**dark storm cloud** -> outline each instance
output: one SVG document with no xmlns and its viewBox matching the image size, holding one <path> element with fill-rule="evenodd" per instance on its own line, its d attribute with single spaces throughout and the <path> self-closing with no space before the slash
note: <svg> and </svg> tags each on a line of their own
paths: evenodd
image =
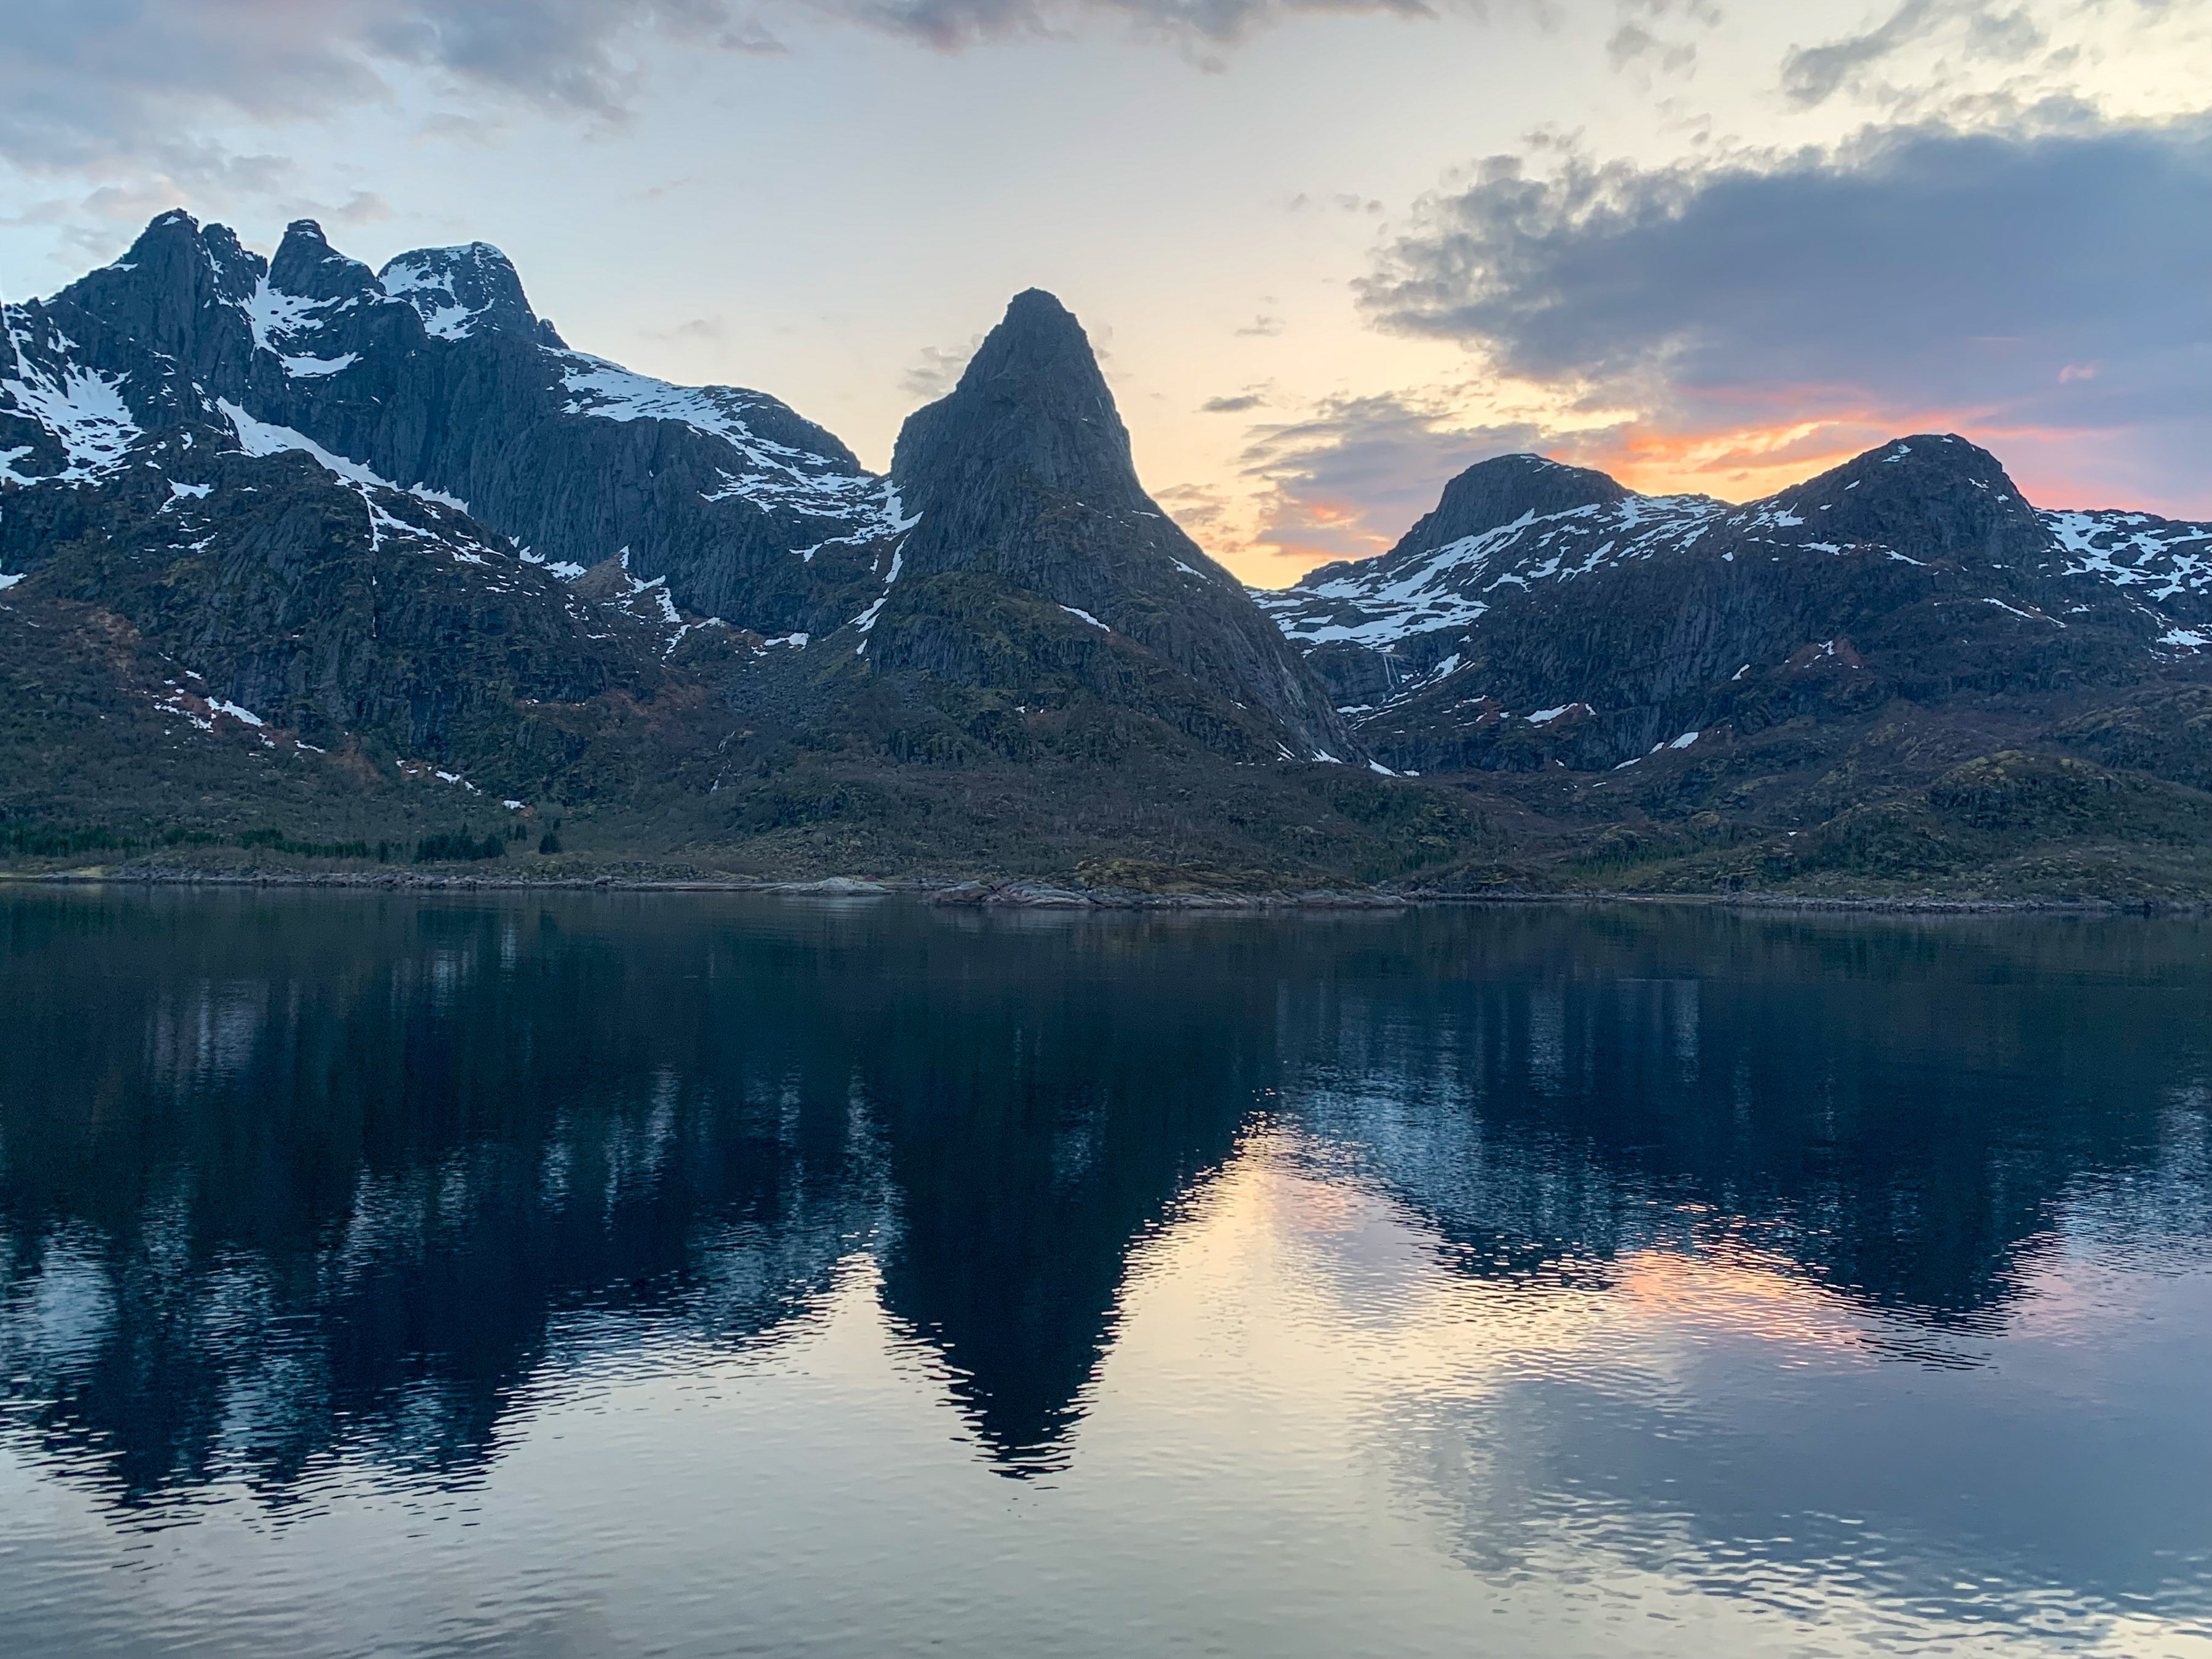
<svg viewBox="0 0 2212 1659">
<path fill-rule="evenodd" d="M 1384 328 L 1466 343 L 1504 371 L 1682 427 L 1817 416 L 1831 406 L 1895 412 L 1976 410 L 1994 430 L 2130 434 L 2177 466 L 2212 443 L 2212 118 L 2165 125 L 2074 125 L 2035 131 L 1890 131 L 1842 149 L 1655 169 L 1567 158 L 1538 178 L 1511 157 L 1484 164 L 1468 186 L 1434 199 L 1361 285 L 1362 303 Z"/>
</svg>

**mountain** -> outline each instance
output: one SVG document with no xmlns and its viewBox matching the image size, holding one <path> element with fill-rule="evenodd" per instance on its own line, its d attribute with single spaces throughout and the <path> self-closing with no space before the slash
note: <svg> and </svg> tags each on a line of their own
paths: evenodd
<svg viewBox="0 0 2212 1659">
<path fill-rule="evenodd" d="M 1363 820 L 1310 799 L 1316 766 L 1340 778 L 1363 757 L 1322 687 L 1236 582 L 1160 514 L 1135 477 L 1126 435 L 1080 327 L 1048 295 L 1022 295 L 955 393 L 910 424 L 891 479 L 869 474 L 837 439 L 761 392 L 668 385 L 574 349 L 533 308 L 513 264 L 488 244 L 413 251 L 373 271 L 297 221 L 269 260 L 179 211 L 155 219 L 124 258 L 46 299 L 0 309 L 0 619 L 3 837 L 15 848 L 222 842 L 250 831 L 270 846 L 489 845 L 484 831 L 557 845 L 541 819 L 607 855 L 698 848 L 764 867 L 1030 867 L 1149 849 L 1212 869 L 1328 870 L 1328 859 L 1382 844 Z"/>
<path fill-rule="evenodd" d="M 164 830 L 191 835 L 258 818 L 264 794 L 306 789 L 325 836 L 351 841 L 372 823 L 398 830 L 421 811 L 477 810 L 490 800 L 634 793 L 637 732 L 705 700 L 671 674 L 659 629 L 580 599 L 559 565 L 471 513 L 453 488 L 471 483 L 460 460 L 480 448 L 488 472 L 511 466 L 462 416 L 460 387 L 494 374 L 515 354 L 551 351 L 504 264 L 487 258 L 457 283 L 483 325 L 434 311 L 434 335 L 414 305 L 391 300 L 365 268 L 331 252 L 311 226 L 295 225 L 266 265 L 226 230 L 171 213 L 152 223 L 125 258 L 45 301 L 5 308 L 9 371 L 0 383 L 0 556 L 16 687 L 15 815 L 150 811 L 188 788 L 205 800 Z M 366 407 L 391 429 L 416 431 L 420 463 L 358 438 L 346 423 Z M 282 757 L 289 781 L 276 786 L 264 763 L 237 772 L 239 744 L 256 763 Z M 62 708 L 48 693 L 64 672 L 83 682 Z M 433 390 L 411 402 L 398 390 L 412 378 Z"/>
<path fill-rule="evenodd" d="M 484 244 L 402 253 L 378 273 L 331 249 L 313 221 L 295 222 L 266 264 L 227 230 L 173 212 L 152 222 L 125 257 L 43 302 L 10 307 L 10 331 L 24 366 L 14 402 L 33 416 L 14 440 L 0 414 L 0 448 L 20 481 L 82 476 L 116 447 L 183 421 L 227 438 L 237 410 L 283 437 L 294 433 L 374 477 L 436 495 L 491 524 L 544 563 L 588 567 L 623 555 L 639 580 L 665 579 L 678 604 L 703 616 L 744 608 L 747 624 L 771 635 L 830 625 L 868 544 L 889 524 L 887 489 L 834 437 L 766 394 L 729 387 L 679 388 L 565 347 L 551 325 L 537 318 L 505 256 Z M 792 562 L 789 553 L 810 547 L 824 556 Z"/>
<path fill-rule="evenodd" d="M 1611 768 L 1692 730 L 1759 730 L 1792 709 L 1907 696 L 1921 703 L 1960 694 L 2131 683 L 2196 660 L 2212 639 L 2212 528 L 2124 514 L 2042 513 L 2031 507 L 1993 455 L 1954 435 L 1921 435 L 1898 441 L 1773 497 L 1735 507 L 1702 496 L 1649 498 L 1601 474 L 1520 455 L 1481 463 L 1452 481 L 1437 508 L 1378 560 L 1326 567 L 1261 602 L 1324 678 L 1358 730 L 1384 758 L 1421 770 L 1536 767 L 1555 758 L 1586 769 Z"/>
<path fill-rule="evenodd" d="M 530 871 L 1020 877 L 1177 893 L 1379 882 L 1461 891 L 1633 890 L 2186 896 L 2212 890 L 2212 528 L 2129 514 L 2039 511 L 1989 453 L 1954 435 L 1908 436 L 1760 502 L 1644 496 L 1598 472 L 1518 455 L 1468 469 L 1389 554 L 1251 595 L 1178 529 L 1143 489 L 1114 399 L 1080 324 L 1048 294 L 1018 295 L 951 392 L 906 422 L 887 477 L 870 473 L 836 437 L 760 391 L 669 385 L 574 349 L 534 307 L 514 265 L 485 243 L 406 252 L 373 271 L 301 220 L 265 261 L 226 228 L 159 216 L 122 258 L 46 299 L 0 307 L 0 859 L 233 870 L 505 858 Z"/>
<path fill-rule="evenodd" d="M 1360 738 L 1389 766 L 1428 775 L 1570 775 L 1568 816 L 1604 819 L 1616 866 L 1637 848 L 1661 860 L 1752 838 L 1814 839 L 1864 830 L 1869 814 L 2008 792 L 2039 800 L 1959 811 L 2033 827 L 2175 823 L 2185 842 L 2206 802 L 2166 791 L 2149 804 L 2132 781 L 2096 769 L 2112 763 L 2193 792 L 2212 779 L 2212 729 L 2199 724 L 2212 646 L 2212 527 L 2130 513 L 2039 511 L 1992 455 L 1954 434 L 1901 438 L 1771 497 L 1735 507 L 1703 496 L 1646 497 L 1599 473 L 1522 454 L 1482 462 L 1450 482 L 1437 507 L 1383 556 L 1319 568 L 1289 589 L 1255 596 L 1325 680 Z M 1766 856 L 1766 873 L 1802 862 L 1802 847 Z M 1942 842 L 1941 825 L 1915 820 L 1911 834 Z M 1728 860 L 1692 861 L 1699 882 Z"/>
</svg>

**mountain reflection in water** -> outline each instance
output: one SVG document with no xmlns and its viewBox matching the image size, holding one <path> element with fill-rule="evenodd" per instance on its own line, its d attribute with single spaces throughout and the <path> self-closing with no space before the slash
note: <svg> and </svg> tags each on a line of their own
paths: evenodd
<svg viewBox="0 0 2212 1659">
<path fill-rule="evenodd" d="M 1218 1346 L 1265 1301 L 1184 1261 L 1199 1232 L 1249 1224 L 1306 1250 L 1282 1324 L 1328 1326 L 1330 1341 L 1267 1369 L 1273 1333 L 1249 1338 L 1255 1401 L 1357 1364 L 1408 1367 L 1369 1437 L 1376 1479 L 1423 1513 L 1461 1572 L 1536 1572 L 1567 1533 L 1605 1532 L 1614 1558 L 1710 1588 L 1771 1572 L 1862 1576 L 1972 1622 L 1963 1573 L 2201 1620 L 2212 1503 L 2184 1483 L 2212 1469 L 2201 1415 L 2130 1425 L 2085 1381 L 2081 1459 L 2165 1473 L 2132 1504 L 2046 1460 L 2002 1471 L 2026 1408 L 1963 1379 L 1911 1419 L 1869 1404 L 1867 1364 L 1932 1378 L 2035 1363 L 2027 1319 L 2105 1273 L 2199 1284 L 2212 1229 L 2207 1130 L 2212 927 L 2191 921 L 1856 919 L 1693 908 L 1522 908 L 1320 918 L 945 915 L 902 902 L 797 902 L 702 896 L 436 898 L 33 891 L 0 897 L 0 1449 L 122 1528 L 165 1528 L 220 1503 L 299 1521 L 346 1492 L 479 1490 L 532 1416 L 621 1378 L 681 1378 L 714 1357 L 771 1360 L 859 1297 L 873 1298 L 904 1386 L 946 1401 L 977 1458 L 1029 1486 L 1071 1475 L 1134 1297 Z M 1868 1568 L 1867 1529 L 1917 1539 L 1911 1567 Z M 1790 1351 L 1802 1385 L 1729 1358 L 1745 1342 Z"/>
</svg>

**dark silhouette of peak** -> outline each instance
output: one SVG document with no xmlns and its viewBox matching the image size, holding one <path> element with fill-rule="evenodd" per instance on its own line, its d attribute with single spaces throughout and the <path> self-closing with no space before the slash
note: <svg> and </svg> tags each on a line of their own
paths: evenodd
<svg viewBox="0 0 2212 1659">
<path fill-rule="evenodd" d="M 1534 454 L 1518 453 L 1486 459 L 1467 469 L 1447 483 L 1436 508 L 1419 520 L 1392 554 L 1423 554 L 1456 540 L 1507 525 L 1525 516 L 1543 517 L 1586 506 L 1611 504 L 1632 493 L 1604 472 L 1567 465 Z"/>
<path fill-rule="evenodd" d="M 119 264 L 137 264 L 149 258 L 190 248 L 198 241 L 201 227 L 195 217 L 181 208 L 161 214 L 150 220 Z"/>
<path fill-rule="evenodd" d="M 204 228 L 190 213 L 175 209 L 152 220 L 122 258 L 83 280 L 106 288 L 120 279 L 135 279 L 135 286 L 144 291 L 167 289 L 179 300 L 188 293 L 196 298 L 210 291 L 232 299 L 250 292 L 266 269 L 258 258 L 243 246 L 229 227 L 212 222 Z"/>
<path fill-rule="evenodd" d="M 1774 497 L 1776 505 L 1814 524 L 1831 540 L 1881 544 L 1909 550 L 1916 556 L 1965 556 L 2004 562 L 2033 557 L 2046 537 L 2035 513 L 1994 454 L 1955 434 L 1917 434 L 1891 441 Z"/>
</svg>

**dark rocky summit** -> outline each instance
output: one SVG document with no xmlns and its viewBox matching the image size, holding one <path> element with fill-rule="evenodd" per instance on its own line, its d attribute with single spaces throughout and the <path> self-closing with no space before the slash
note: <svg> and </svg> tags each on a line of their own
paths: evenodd
<svg viewBox="0 0 2212 1659">
<path fill-rule="evenodd" d="M 833 626 L 866 558 L 854 556 L 886 528 L 884 489 L 836 438 L 765 394 L 730 387 L 679 388 L 566 348 L 534 312 L 505 256 L 484 244 L 401 254 L 380 273 L 332 250 L 313 221 L 295 222 L 266 265 L 227 230 L 174 212 L 155 221 L 124 258 L 42 302 L 9 308 L 10 324 L 56 404 L 92 382 L 111 386 L 137 429 L 151 434 L 180 425 L 221 446 L 254 445 L 230 410 L 264 428 L 263 446 L 303 438 L 374 478 L 460 503 L 545 562 L 586 567 L 619 557 L 640 580 L 665 580 L 680 606 L 771 635 Z M 63 477 L 71 465 L 50 437 L 12 468 L 23 481 Z M 0 447 L 20 443 L 0 413 Z"/>
</svg>

